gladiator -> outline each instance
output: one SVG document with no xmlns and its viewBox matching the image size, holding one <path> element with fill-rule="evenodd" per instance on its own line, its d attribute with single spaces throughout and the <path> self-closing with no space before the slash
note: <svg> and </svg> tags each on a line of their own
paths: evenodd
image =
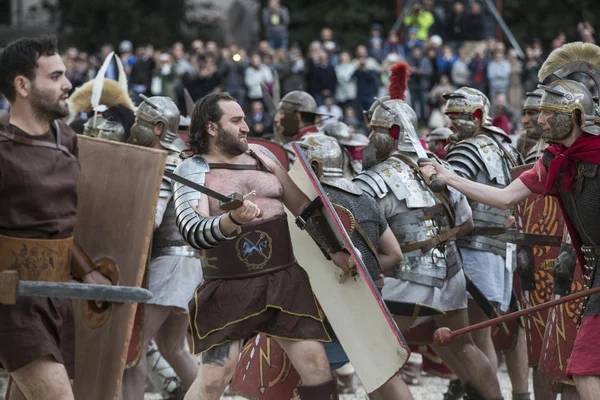
<svg viewBox="0 0 600 400">
<path fill-rule="evenodd" d="M 42 37 L 38 39 L 23 38 L 9 44 L 0 54 L 0 89 L 11 105 L 9 119 L 0 126 L 0 271 L 17 270 L 19 280 L 55 282 L 68 282 L 72 279 L 95 284 L 112 284 L 96 270 L 92 264 L 78 262 L 86 256 L 72 237 L 77 215 L 79 167 L 77 137 L 74 131 L 61 120 L 69 115 L 67 99 L 72 86 L 65 74 L 65 66 L 58 53 L 56 37 Z M 13 381 L 9 395 L 14 398 L 67 400 L 74 399 L 70 381 L 73 377 L 74 357 L 74 315 L 70 299 L 18 296 L 15 305 L 0 305 L 0 366 L 8 371 Z"/>
<path fill-rule="evenodd" d="M 600 178 L 597 173 L 600 156 L 600 128 L 594 124 L 598 110 L 591 94 L 584 85 L 569 78 L 573 72 L 585 72 L 599 83 L 598 67 L 588 63 L 576 64 L 580 44 L 567 44 L 556 50 L 566 55 L 560 62 L 550 56 L 540 70 L 540 87 L 544 92 L 540 100 L 538 122 L 543 128 L 541 138 L 549 144 L 535 166 L 505 187 L 491 186 L 462 177 L 436 162 L 423 164 L 421 170 L 427 176 L 434 174 L 448 185 L 457 189 L 474 201 L 499 209 L 508 209 L 534 194 L 556 197 L 559 201 L 571 239 L 584 273 L 584 288 L 597 287 L 600 283 L 600 274 L 595 274 L 600 261 L 598 244 L 600 240 L 599 209 Z M 596 399 L 600 388 L 600 356 L 595 347 L 600 321 L 600 295 L 591 295 L 584 303 L 581 322 L 567 368 L 567 374 L 572 377 L 582 400 Z M 584 44 L 593 52 L 598 50 L 596 45 Z"/>
<path fill-rule="evenodd" d="M 294 256 L 284 206 L 298 217 L 311 201 L 300 191 L 274 156 L 264 147 L 247 143 L 248 127 L 244 120 L 244 113 L 235 99 L 227 94 L 209 94 L 197 102 L 191 115 L 190 146 L 194 156 L 183 161 L 175 170 L 176 174 L 220 193 L 240 193 L 245 199 L 240 207 L 229 211 L 221 210 L 219 202 L 177 182 L 172 182 L 172 188 L 176 223 L 183 238 L 189 245 L 206 253 L 206 261 L 202 268 L 204 281 L 196 290 L 189 309 L 192 340 L 192 353 L 201 355 L 201 366 L 197 377 L 186 395 L 186 399 L 219 399 L 235 371 L 243 341 L 260 333 L 273 338 L 287 354 L 303 381 L 298 390 L 301 397 L 313 399 L 337 399 L 337 383 L 332 378 L 323 343 L 331 340 L 324 326 L 324 317 L 315 301 L 306 272 L 298 265 Z M 341 249 L 318 228 L 325 223 L 318 214 L 308 219 L 306 230 L 335 262 Z"/>
</svg>

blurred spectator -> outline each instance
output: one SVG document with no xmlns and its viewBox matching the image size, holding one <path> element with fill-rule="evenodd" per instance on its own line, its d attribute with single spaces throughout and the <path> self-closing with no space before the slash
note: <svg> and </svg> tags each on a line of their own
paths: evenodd
<svg viewBox="0 0 600 400">
<path fill-rule="evenodd" d="M 382 35 L 382 29 L 383 31 L 381 24 L 375 23 L 373 24 L 372 24 L 370 29 L 371 33 L 371 35 L 367 43 L 367 49 L 370 53 L 373 48 L 374 43 L 379 43 L 379 47 L 383 49 L 384 45 Z"/>
<path fill-rule="evenodd" d="M 444 8 L 441 6 L 435 6 L 434 0 L 424 0 L 424 10 L 431 13 L 435 22 L 430 27 L 428 32 L 429 36 L 440 35 L 445 35 L 446 31 L 446 17 Z"/>
<path fill-rule="evenodd" d="M 159 96 L 166 96 L 172 99 L 176 98 L 175 90 L 174 88 L 176 75 L 171 56 L 168 52 L 157 52 L 155 59 L 156 67 L 152 81 L 151 90 L 152 95 Z"/>
<path fill-rule="evenodd" d="M 249 136 L 256 137 L 261 137 L 267 134 L 273 133 L 273 127 L 270 116 L 264 112 L 264 104 L 260 101 L 253 101 L 251 105 L 251 109 L 250 113 L 246 118 L 246 123 L 249 128 Z"/>
<path fill-rule="evenodd" d="M 428 122 L 428 127 L 431 129 L 448 126 L 449 121 L 448 117 L 443 113 L 443 108 L 447 100 L 443 98 L 443 94 L 452 92 L 457 89 L 455 86 L 451 85 L 447 75 L 442 75 L 437 83 L 428 94 L 427 99 L 432 108 L 431 115 Z"/>
<path fill-rule="evenodd" d="M 223 89 L 234 97 L 243 108 L 245 105 L 245 94 L 244 71 L 244 63 L 239 53 L 232 54 L 230 48 L 221 48 L 221 55 L 220 68 L 222 68 L 223 85 Z"/>
<path fill-rule="evenodd" d="M 132 93 L 132 100 L 136 106 L 141 103 L 141 99 L 138 95 L 143 94 L 147 96 L 151 96 L 151 85 L 153 76 L 153 72 L 156 64 L 154 58 L 154 47 L 151 45 L 139 46 L 136 52 L 137 59 L 132 68 L 131 74 L 129 82 Z"/>
<path fill-rule="evenodd" d="M 482 52 L 477 50 L 474 55 L 469 64 L 469 68 L 471 75 L 471 82 L 470 86 L 484 93 L 488 92 L 487 91 L 487 65 L 485 60 L 484 60 Z"/>
<path fill-rule="evenodd" d="M 418 47 L 423 51 L 423 45 L 422 41 L 417 38 L 417 34 L 418 30 L 417 28 L 411 27 L 408 33 L 408 38 L 405 40 L 403 48 L 406 59 L 409 59 L 412 55 L 413 48 Z"/>
<path fill-rule="evenodd" d="M 510 49 L 508 55 L 508 61 L 510 65 L 510 70 L 508 92 L 508 104 L 514 109 L 520 109 L 524 97 L 524 93 L 522 80 L 523 68 L 523 63 L 519 59 L 515 49 Z"/>
<path fill-rule="evenodd" d="M 326 114 L 332 116 L 329 118 L 323 118 L 323 125 L 331 123 L 340 122 L 343 118 L 343 113 L 342 108 L 335 104 L 333 97 L 329 96 L 324 98 L 324 104 L 318 107 L 317 110 L 320 113 Z"/>
<path fill-rule="evenodd" d="M 473 2 L 471 5 L 471 11 L 467 19 L 465 26 L 465 33 L 464 37 L 466 41 L 465 46 L 467 54 L 467 58 L 471 58 L 476 50 L 480 50 L 485 48 L 485 31 L 484 18 L 481 12 L 481 5 L 477 2 Z"/>
<path fill-rule="evenodd" d="M 458 87 L 466 86 L 470 86 L 470 79 L 471 71 L 470 73 L 467 57 L 467 49 L 464 47 L 458 51 L 459 56 L 457 60 L 453 64 L 451 72 L 451 79 L 453 84 Z"/>
<path fill-rule="evenodd" d="M 338 55 L 339 49 L 338 44 L 334 41 L 333 36 L 333 32 L 330 28 L 326 27 L 321 30 L 320 36 L 320 40 L 323 50 L 327 53 L 328 57 L 328 62 L 333 68 L 338 62 Z"/>
<path fill-rule="evenodd" d="M 352 77 L 356 80 L 357 90 L 357 114 L 362 113 L 362 111 L 369 109 L 377 93 L 379 68 L 375 69 L 369 68 L 367 55 L 365 54 L 367 49 L 363 47 L 359 52 L 360 45 L 357 49 L 358 63 L 357 68 Z"/>
<path fill-rule="evenodd" d="M 532 47 L 527 47 L 525 51 L 526 58 L 525 60 L 525 64 L 523 68 L 522 76 L 523 88 L 524 92 L 530 92 L 534 91 L 537 87 L 538 83 L 538 74 L 541 64 L 538 57 L 537 58 L 534 51 Z"/>
<path fill-rule="evenodd" d="M 507 134 L 511 134 L 514 126 L 516 126 L 518 114 L 517 114 L 516 110 L 521 108 L 520 104 L 517 109 L 511 107 L 507 102 L 507 96 L 503 93 L 498 93 L 496 97 L 492 99 L 494 104 L 491 112 L 494 119 L 499 121 L 497 126 L 504 130 Z M 505 117 L 506 121 L 503 119 L 498 117 Z"/>
<path fill-rule="evenodd" d="M 350 129 L 351 133 L 365 133 L 365 126 L 362 120 L 357 117 L 356 112 L 354 106 L 348 105 L 343 108 L 344 114 L 343 121 Z"/>
<path fill-rule="evenodd" d="M 244 80 L 246 88 L 246 97 L 249 103 L 253 101 L 262 101 L 262 92 L 260 84 L 263 81 L 271 91 L 274 77 L 270 68 L 263 64 L 260 54 L 256 53 L 252 53 L 250 59 L 250 65 L 246 68 L 245 73 Z"/>
<path fill-rule="evenodd" d="M 119 54 L 127 76 L 130 76 L 132 68 L 136 61 L 136 57 L 133 53 L 133 46 L 130 40 L 122 40 L 119 45 Z"/>
<path fill-rule="evenodd" d="M 457 58 L 454 54 L 452 47 L 449 45 L 444 45 L 440 54 L 437 59 L 438 73 L 441 77 L 441 75 L 451 76 L 453 66 Z"/>
<path fill-rule="evenodd" d="M 384 55 L 386 58 L 390 53 L 395 53 L 404 59 L 405 57 L 403 49 L 403 44 L 399 40 L 398 34 L 396 32 L 390 31 L 388 34 L 387 40 L 385 41 L 383 49 Z"/>
<path fill-rule="evenodd" d="M 416 38 L 422 41 L 427 41 L 429 38 L 429 29 L 434 23 L 434 18 L 432 14 L 428 11 L 424 9 L 420 1 L 416 1 L 411 7 L 411 11 L 404 18 L 404 25 L 410 28 L 417 28 Z"/>
<path fill-rule="evenodd" d="M 370 51 L 369 50 L 369 55 L 378 61 L 379 63 L 383 62 L 384 58 L 385 58 L 384 53 L 381 42 L 374 42 Z"/>
<path fill-rule="evenodd" d="M 186 86 L 188 89 L 193 100 L 195 101 L 212 92 L 221 91 L 222 87 L 222 77 L 219 72 L 219 66 L 215 57 L 212 52 L 205 52 L 203 59 L 198 54 L 195 58 L 195 67 L 197 74 L 184 81 Z"/>
<path fill-rule="evenodd" d="M 281 80 L 281 97 L 288 93 L 295 90 L 300 90 L 307 91 L 306 76 L 306 70 L 305 61 L 300 50 L 296 48 L 292 48 L 289 53 L 287 58 L 283 62 L 280 76 Z"/>
<path fill-rule="evenodd" d="M 338 84 L 336 88 L 335 97 L 336 102 L 343 107 L 349 104 L 353 104 L 356 99 L 357 91 L 356 83 L 353 79 L 353 75 L 357 67 L 352 62 L 350 54 L 346 51 L 340 52 L 340 60 L 339 64 L 335 66 L 335 71 Z"/>
<path fill-rule="evenodd" d="M 495 99 L 498 94 L 502 93 L 506 94 L 508 90 L 509 80 L 511 70 L 511 66 L 504 56 L 504 52 L 497 50 L 492 61 L 491 60 L 487 67 L 487 76 L 489 84 L 489 99 Z"/>
<path fill-rule="evenodd" d="M 278 49 L 282 48 L 287 50 L 288 46 L 288 26 L 290 22 L 289 10 L 285 6 L 281 6 L 279 0 L 269 0 L 268 6 L 263 9 L 262 14 L 262 20 L 266 38 L 270 45 L 274 49 Z"/>
<path fill-rule="evenodd" d="M 431 47 L 431 46 L 426 49 L 425 56 L 430 62 L 432 66 L 432 85 L 439 80 L 439 79 L 442 74 L 440 74 L 437 62 L 438 56 L 438 51 L 435 47 Z"/>
<path fill-rule="evenodd" d="M 463 43 L 466 38 L 465 36 L 468 22 L 468 17 L 464 11 L 464 4 L 460 1 L 456 1 L 453 6 L 453 10 L 448 24 L 447 38 L 447 42 L 451 45 L 454 51 L 456 51 L 463 46 Z"/>
<path fill-rule="evenodd" d="M 408 87 L 410 92 L 413 109 L 415 110 L 419 121 L 426 121 L 429 115 L 428 114 L 425 100 L 430 87 L 433 70 L 429 59 L 423 57 L 422 49 L 415 47 L 412 51 L 412 57 L 408 63 L 409 65 L 410 78 L 408 82 Z"/>
<path fill-rule="evenodd" d="M 323 105 L 325 97 L 334 95 L 337 84 L 337 79 L 335 70 L 329 63 L 329 57 L 325 51 L 320 51 L 322 52 L 316 53 L 316 57 L 312 60 L 307 73 L 307 85 L 308 93 L 311 94 L 316 101 L 318 105 Z"/>
</svg>

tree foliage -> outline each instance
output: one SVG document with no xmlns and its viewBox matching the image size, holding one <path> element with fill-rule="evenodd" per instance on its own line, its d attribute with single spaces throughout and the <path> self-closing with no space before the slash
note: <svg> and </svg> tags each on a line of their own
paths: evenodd
<svg viewBox="0 0 600 400">
<path fill-rule="evenodd" d="M 184 0 L 96 0 L 92 1 L 70 0 L 60 0 L 58 5 L 61 13 L 61 24 L 60 31 L 62 43 L 76 46 L 89 50 L 94 50 L 105 43 L 117 44 L 123 40 L 129 40 L 136 44 L 151 43 L 158 47 L 169 46 L 174 42 L 181 39 L 180 24 L 184 14 Z"/>
</svg>

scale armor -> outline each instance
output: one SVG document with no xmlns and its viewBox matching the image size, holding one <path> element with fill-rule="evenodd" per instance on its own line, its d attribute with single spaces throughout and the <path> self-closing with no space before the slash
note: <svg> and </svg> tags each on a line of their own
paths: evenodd
<svg viewBox="0 0 600 400">
<path fill-rule="evenodd" d="M 387 160 L 358 175 L 354 180 L 361 189 L 376 199 L 381 199 L 391 192 L 398 201 L 405 201 L 409 211 L 393 216 L 387 220 L 401 247 L 431 238 L 452 229 L 449 217 L 442 203 L 429 189 L 420 176 L 414 172 L 413 168 L 402 161 L 392 156 Z M 395 267 L 394 274 L 395 278 L 430 286 L 441 287 L 445 281 L 453 276 L 462 269 L 460 254 L 454 240 L 450 240 L 440 246 L 427 251 L 423 253 L 420 249 L 404 253 L 404 261 L 399 265 Z M 413 161 L 416 161 L 416 154 L 412 153 Z M 453 189 L 450 193 L 459 196 Z"/>
</svg>

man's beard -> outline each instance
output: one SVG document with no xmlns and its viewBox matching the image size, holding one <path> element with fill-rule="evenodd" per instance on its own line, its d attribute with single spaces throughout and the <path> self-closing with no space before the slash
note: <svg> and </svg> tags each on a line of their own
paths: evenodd
<svg viewBox="0 0 600 400">
<path fill-rule="evenodd" d="M 234 156 L 238 156 L 244 153 L 248 150 L 248 145 L 247 141 L 239 140 L 239 136 L 228 132 L 218 123 L 219 129 L 216 139 L 216 146 L 222 151 L 226 153 L 230 154 Z"/>
<path fill-rule="evenodd" d="M 551 128 L 547 130 L 543 130 L 541 138 L 547 142 L 551 143 L 565 139 L 570 135 L 573 127 L 573 124 L 571 114 L 563 113 L 555 113 L 555 115 L 547 119 L 548 126 L 549 124 Z"/>
<path fill-rule="evenodd" d="M 60 99 L 55 99 L 54 94 L 48 90 L 39 90 L 34 83 L 32 87 L 31 105 L 34 113 L 38 119 L 46 121 L 52 121 L 61 118 L 67 117 L 69 114 L 68 106 L 65 101 L 64 107 L 60 103 Z M 65 93 L 61 93 L 62 97 Z"/>
</svg>

